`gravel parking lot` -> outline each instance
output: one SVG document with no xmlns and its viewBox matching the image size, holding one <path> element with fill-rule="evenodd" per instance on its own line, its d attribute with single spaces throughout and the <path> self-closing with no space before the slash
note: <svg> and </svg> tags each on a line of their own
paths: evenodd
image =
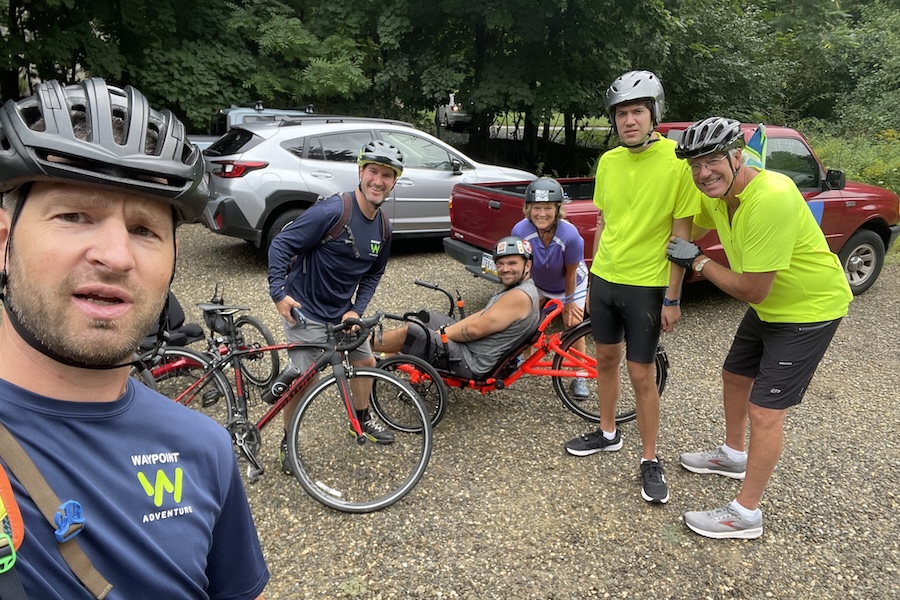
<svg viewBox="0 0 900 600">
<path fill-rule="evenodd" d="M 757 541 L 713 541 L 693 534 L 681 523 L 682 512 L 720 506 L 737 494 L 738 481 L 689 473 L 676 463 L 679 452 L 706 449 L 723 441 L 719 368 L 745 306 L 704 283 L 688 286 L 681 325 L 663 340 L 672 366 L 663 400 L 660 450 L 672 496 L 666 506 L 651 506 L 640 498 L 638 465 L 640 446 L 635 423 L 623 426 L 624 450 L 580 459 L 566 455 L 562 445 L 566 440 L 593 427 L 563 408 L 546 378 L 525 378 L 506 390 L 484 396 L 468 391 L 453 391 L 447 418 L 436 428 L 434 452 L 426 474 L 415 490 L 397 504 L 376 514 L 352 515 L 329 510 L 308 497 L 297 482 L 276 470 L 275 458 L 281 433 L 276 424 L 263 432 L 262 459 L 269 470 L 247 490 L 272 576 L 266 598 L 407 598 L 518 599 L 641 598 L 900 598 L 900 530 L 898 526 L 900 463 L 898 396 L 900 392 L 900 265 L 889 265 L 873 288 L 854 301 L 804 400 L 788 417 L 785 452 L 763 500 L 766 533 Z M 281 330 L 267 292 L 264 257 L 248 244 L 209 233 L 200 224 L 183 227 L 175 291 L 192 321 L 201 321 L 194 303 L 210 299 L 216 282 L 225 283 L 225 302 L 250 305 L 280 339 Z M 461 291 L 472 309 L 480 308 L 495 288 L 444 257 L 439 241 L 396 244 L 390 265 L 370 308 L 401 311 L 424 305 L 443 307 L 440 295 L 412 285 L 417 276 Z"/>
</svg>

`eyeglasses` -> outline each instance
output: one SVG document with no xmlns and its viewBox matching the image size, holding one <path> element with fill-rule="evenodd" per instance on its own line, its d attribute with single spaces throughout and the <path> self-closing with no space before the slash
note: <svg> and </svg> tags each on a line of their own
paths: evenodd
<svg viewBox="0 0 900 600">
<path fill-rule="evenodd" d="M 711 158 L 704 161 L 694 161 L 688 162 L 693 173 L 699 173 L 704 166 L 709 170 L 727 158 L 728 154 L 726 153 L 714 158 Z"/>
</svg>

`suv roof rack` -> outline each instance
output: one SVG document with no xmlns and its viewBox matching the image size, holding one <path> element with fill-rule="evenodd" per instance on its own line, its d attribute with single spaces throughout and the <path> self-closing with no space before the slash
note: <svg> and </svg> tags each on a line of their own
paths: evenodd
<svg viewBox="0 0 900 600">
<path fill-rule="evenodd" d="M 276 127 L 284 127 L 308 124 L 337 123 L 363 123 L 368 122 L 389 124 L 414 128 L 413 124 L 406 122 L 397 120 L 366 117 L 362 117 L 335 115 L 312 114 L 307 116 L 291 116 L 276 123 Z"/>
</svg>

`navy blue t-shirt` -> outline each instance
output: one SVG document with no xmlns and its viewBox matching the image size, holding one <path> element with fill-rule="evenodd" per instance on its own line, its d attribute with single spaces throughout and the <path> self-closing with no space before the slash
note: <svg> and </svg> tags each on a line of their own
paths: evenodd
<svg viewBox="0 0 900 600">
<path fill-rule="evenodd" d="M 340 196 L 336 195 L 314 204 L 274 239 L 269 250 L 268 280 L 272 299 L 277 302 L 289 295 L 300 303 L 306 316 L 320 323 L 336 323 L 351 309 L 363 315 L 385 270 L 390 250 L 390 235 L 384 240 L 381 219 L 386 218 L 381 211 L 371 220 L 364 216 L 355 199 L 355 192 L 349 192 L 351 196 L 351 216 L 348 229 L 333 240 L 322 245 L 323 239 L 342 215 L 342 202 Z"/>
<path fill-rule="evenodd" d="M 261 594 L 269 578 L 228 433 L 220 424 L 129 379 L 125 394 L 114 402 L 70 402 L 45 398 L 0 379 L 0 420 L 20 443 L 62 503 L 72 499 L 83 505 L 84 529 L 75 537 L 98 571 L 114 586 L 107 600 L 131 600 L 135 598 L 253 599 Z M 15 566 L 29 598 L 44 600 L 92 599 L 60 556 L 53 530 L 13 474 L 7 469 L 26 529 Z"/>
</svg>

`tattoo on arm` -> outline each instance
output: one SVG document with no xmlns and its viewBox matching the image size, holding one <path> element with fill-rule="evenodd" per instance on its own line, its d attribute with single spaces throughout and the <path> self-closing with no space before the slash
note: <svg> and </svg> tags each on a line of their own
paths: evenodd
<svg viewBox="0 0 900 600">
<path fill-rule="evenodd" d="M 473 339 L 470 334 L 468 328 L 468 323 L 464 323 L 460 330 L 460 334 L 464 342 L 468 342 L 473 341 Z"/>
</svg>

